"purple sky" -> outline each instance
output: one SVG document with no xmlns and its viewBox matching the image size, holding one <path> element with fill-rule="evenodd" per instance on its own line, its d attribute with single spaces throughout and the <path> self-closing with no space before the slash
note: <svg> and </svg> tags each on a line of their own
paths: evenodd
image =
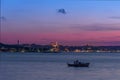
<svg viewBox="0 0 120 80">
<path fill-rule="evenodd" d="M 120 1 L 103 1 L 89 0 L 91 1 L 85 0 L 36 0 L 1 0 L 1 18 L 0 16 L 1 24 L 1 28 L 2 32 L 1 37 L 2 42 L 7 43 L 13 44 L 17 42 L 18 39 L 22 43 L 29 43 L 44 44 L 48 44 L 53 41 L 58 41 L 60 44 L 65 45 L 83 45 L 87 44 L 96 45 L 120 45 Z M 64 9 L 66 13 L 66 14 L 61 13 L 63 12 L 58 12 L 59 9 Z"/>
</svg>

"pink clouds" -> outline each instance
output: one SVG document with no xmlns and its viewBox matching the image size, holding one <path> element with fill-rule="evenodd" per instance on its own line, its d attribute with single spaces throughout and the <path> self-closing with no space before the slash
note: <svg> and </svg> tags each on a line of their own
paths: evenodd
<svg viewBox="0 0 120 80">
<path fill-rule="evenodd" d="M 63 45 L 81 45 L 89 43 L 95 45 L 116 45 L 116 43 L 114 42 L 120 41 L 120 34 L 119 36 L 120 32 L 118 31 L 95 31 L 97 32 L 89 31 L 82 31 L 78 33 L 73 32 L 75 33 L 72 33 L 49 33 L 45 32 L 47 33 L 26 33 L 28 32 L 24 33 L 4 33 L 3 38 L 4 42 L 11 43 L 16 43 L 18 39 L 19 41 L 20 39 L 21 43 L 29 43 L 44 44 L 48 44 L 52 41 L 57 41 L 61 43 L 63 43 Z M 120 43 L 117 44 L 120 45 Z M 112 42 L 114 43 L 109 43 Z"/>
<path fill-rule="evenodd" d="M 88 43 L 95 45 L 120 45 L 119 40 L 120 42 L 120 28 L 119 26 L 120 24 L 98 24 L 84 25 L 78 25 L 62 24 L 42 24 L 37 22 L 36 24 L 30 23 L 26 23 L 24 22 L 23 24 L 19 25 L 20 23 L 19 24 L 14 22 L 11 22 L 3 25 L 4 27 L 2 33 L 2 41 L 6 43 L 16 43 L 18 39 L 19 41 L 20 39 L 21 43 L 29 43 L 44 44 L 48 44 L 52 41 L 57 41 L 61 43 L 63 44 L 61 45 L 84 45 Z"/>
</svg>

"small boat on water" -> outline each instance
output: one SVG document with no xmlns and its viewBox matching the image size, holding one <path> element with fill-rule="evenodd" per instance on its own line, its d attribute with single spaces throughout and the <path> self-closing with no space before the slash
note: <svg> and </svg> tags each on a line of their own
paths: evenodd
<svg viewBox="0 0 120 80">
<path fill-rule="evenodd" d="M 89 67 L 89 64 L 91 63 L 85 63 L 77 61 L 74 61 L 74 63 L 67 63 L 68 67 Z"/>
</svg>

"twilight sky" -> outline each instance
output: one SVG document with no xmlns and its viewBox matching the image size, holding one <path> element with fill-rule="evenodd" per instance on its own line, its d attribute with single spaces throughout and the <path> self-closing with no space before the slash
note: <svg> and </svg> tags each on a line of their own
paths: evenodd
<svg viewBox="0 0 120 80">
<path fill-rule="evenodd" d="M 87 44 L 96 45 L 106 45 L 104 46 L 113 45 L 120 45 L 120 1 L 100 0 L 50 0 L 1 0 L 1 15 L 0 19 L 1 21 L 2 35 L 1 33 L 2 38 L 2 42 L 7 43 L 13 44 L 17 43 L 17 40 L 20 40 L 21 43 L 27 43 L 44 44 L 48 44 L 53 41 L 58 41 L 60 44 L 65 45 L 83 45 Z M 67 14 L 65 14 L 61 12 L 57 13 L 59 9 L 64 9 L 66 13 Z"/>
</svg>

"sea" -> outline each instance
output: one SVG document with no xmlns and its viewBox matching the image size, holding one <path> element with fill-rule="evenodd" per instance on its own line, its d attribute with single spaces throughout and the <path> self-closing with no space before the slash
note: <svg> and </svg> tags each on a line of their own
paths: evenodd
<svg viewBox="0 0 120 80">
<path fill-rule="evenodd" d="M 120 53 L 4 53 L 0 52 L 0 80 L 120 80 Z M 89 62 L 91 66 L 87 67 L 69 67 L 68 68 L 67 63 L 71 63 L 76 60 L 78 60 L 82 62 Z"/>
</svg>

